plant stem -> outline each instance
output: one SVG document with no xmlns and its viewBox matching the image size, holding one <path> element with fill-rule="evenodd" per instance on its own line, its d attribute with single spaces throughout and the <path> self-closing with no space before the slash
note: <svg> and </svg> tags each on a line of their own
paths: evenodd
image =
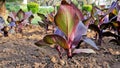
<svg viewBox="0 0 120 68">
<path fill-rule="evenodd" d="M 67 50 L 68 52 L 67 51 L 68 57 L 68 58 L 72 58 L 72 52 L 71 48 Z"/>
</svg>

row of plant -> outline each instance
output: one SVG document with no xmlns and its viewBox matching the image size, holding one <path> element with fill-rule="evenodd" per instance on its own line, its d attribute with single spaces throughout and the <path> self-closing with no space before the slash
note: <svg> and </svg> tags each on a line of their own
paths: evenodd
<svg viewBox="0 0 120 68">
<path fill-rule="evenodd" d="M 52 6 L 48 7 L 39 6 L 39 4 L 32 2 L 31 2 L 26 5 L 24 4 L 22 5 L 10 2 L 11 3 L 6 3 L 6 7 L 9 12 L 16 12 L 21 9 L 26 12 L 31 11 L 33 12 L 31 13 L 39 13 L 46 14 L 52 12 L 54 9 Z"/>
<path fill-rule="evenodd" d="M 120 45 L 119 40 L 120 42 L 120 26 L 119 11 L 119 7 L 118 0 L 114 1 L 109 9 L 100 9 L 96 6 L 92 6 L 92 7 L 93 8 L 89 9 L 89 13 L 85 11 L 82 11 L 75 6 L 72 2 L 68 3 L 66 0 L 62 0 L 60 5 L 56 12 L 49 13 L 45 14 L 41 13 L 38 13 L 37 14 L 41 19 L 42 20 L 38 22 L 40 26 L 44 27 L 46 29 L 46 33 L 47 33 L 49 24 L 50 25 L 52 25 L 54 30 L 53 33 L 54 34 L 46 35 L 43 39 L 43 41 L 48 44 L 50 45 L 55 44 L 56 46 L 56 48 L 60 56 L 61 59 L 62 57 L 63 49 L 67 54 L 68 58 L 70 58 L 75 54 L 83 52 L 86 53 L 94 53 L 96 52 L 92 49 L 79 49 L 81 42 L 85 42 L 89 44 L 98 50 L 100 50 L 99 49 L 95 43 L 92 39 L 87 37 L 87 31 L 90 29 L 96 32 L 95 39 L 98 40 L 99 44 L 101 44 L 103 36 L 111 36 L 115 38 L 109 41 L 111 42 L 115 42 L 119 45 Z M 8 36 L 8 34 L 9 32 L 14 33 L 14 31 L 17 32 L 22 33 L 22 29 L 27 25 L 32 23 L 30 22 L 34 19 L 35 19 L 32 13 L 32 12 L 25 12 L 21 9 L 19 11 L 15 12 L 11 12 L 9 16 L 8 17 L 7 22 L 8 20 L 10 29 L 7 29 L 7 26 L 4 26 L 2 22 L 1 25 L 2 23 L 1 27 L 3 32 L 4 32 L 4 36 Z M 34 8 L 35 7 L 29 7 L 29 10 L 33 9 L 32 11 L 34 11 Z M 38 43 L 41 43 L 41 42 L 38 41 Z M 33 12 L 33 13 L 37 13 L 36 12 Z M 1 19 L 0 21 L 2 21 Z M 36 44 L 38 45 L 40 44 Z"/>
<path fill-rule="evenodd" d="M 61 4 L 55 16 L 53 16 L 54 21 L 53 22 L 55 27 L 53 28 L 55 29 L 53 33 L 53 34 L 46 35 L 43 39 L 44 42 L 50 45 L 55 44 L 56 46 L 56 48 L 60 56 L 61 59 L 62 57 L 63 49 L 67 54 L 68 58 L 70 58 L 75 54 L 83 52 L 86 53 L 94 53 L 96 52 L 92 49 L 79 49 L 80 45 L 81 42 L 85 42 L 89 44 L 95 48 L 95 49 L 99 50 L 99 49 L 93 40 L 89 38 L 86 36 L 88 29 L 90 29 L 96 32 L 95 39 L 98 40 L 99 44 L 101 44 L 102 38 L 105 36 L 111 36 L 116 38 L 109 41 L 111 42 L 115 42 L 119 44 L 117 45 L 120 45 L 119 43 L 120 39 L 120 23 L 119 16 L 118 11 L 119 13 L 119 7 L 118 0 L 117 0 L 112 3 L 110 8 L 106 10 L 102 10 L 100 9 L 96 6 L 91 6 L 93 7 L 91 12 L 88 15 L 85 11 L 85 16 L 72 2 L 68 3 L 66 0 L 62 0 L 61 3 Z M 36 45 L 40 45 L 38 43 L 42 43 L 39 41 L 36 44 Z M 43 17 L 45 18 L 44 20 L 47 20 L 44 15 Z M 112 34 L 112 29 L 115 32 L 113 33 Z M 45 21 L 44 23 L 46 23 Z"/>
<path fill-rule="evenodd" d="M 0 28 L 4 36 L 6 37 L 10 34 L 8 33 L 12 34 L 17 33 L 21 33 L 22 35 L 23 31 L 23 28 L 27 26 L 28 25 L 30 25 L 32 20 L 34 17 L 32 13 L 33 12 L 25 12 L 21 9 L 17 12 L 10 12 L 10 14 L 8 16 L 7 20 L 8 24 L 5 24 L 5 22 L 3 18 L 1 17 L 0 23 L 1 27 Z"/>
</svg>

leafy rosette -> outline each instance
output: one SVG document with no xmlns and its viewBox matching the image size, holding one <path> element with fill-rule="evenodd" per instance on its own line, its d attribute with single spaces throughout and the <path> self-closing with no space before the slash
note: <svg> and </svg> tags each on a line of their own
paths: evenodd
<svg viewBox="0 0 120 68">
<path fill-rule="evenodd" d="M 83 17 L 82 12 L 71 2 L 72 3 L 67 3 L 66 0 L 62 0 L 61 4 L 56 15 L 54 19 L 56 26 L 57 26 L 55 31 L 54 34 L 48 35 L 47 35 L 43 38 L 44 42 L 48 43 L 49 44 L 56 44 L 56 45 L 61 47 L 66 50 L 68 57 L 72 57 L 73 53 L 79 53 L 83 52 L 88 53 L 94 53 L 96 52 L 91 49 L 75 49 L 76 46 L 78 46 L 79 42 L 82 40 L 87 43 L 91 45 L 97 49 L 98 49 L 98 48 L 94 42 L 90 39 L 85 36 L 87 31 L 87 27 L 82 23 Z"/>
</svg>

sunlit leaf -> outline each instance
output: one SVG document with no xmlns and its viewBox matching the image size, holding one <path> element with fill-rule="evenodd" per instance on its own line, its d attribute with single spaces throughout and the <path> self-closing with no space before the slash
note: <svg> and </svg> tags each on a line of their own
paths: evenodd
<svg viewBox="0 0 120 68">
<path fill-rule="evenodd" d="M 91 12 L 92 8 L 92 5 L 83 5 L 82 10 L 84 10 L 88 12 Z"/>
<path fill-rule="evenodd" d="M 55 17 L 55 23 L 61 31 L 63 31 L 64 34 L 69 38 L 72 33 L 73 33 L 76 28 L 76 27 L 79 22 L 79 21 L 83 19 L 82 12 L 81 14 L 80 10 L 79 10 L 72 4 L 73 3 L 69 4 L 65 1 L 62 1 L 59 9 Z"/>
<path fill-rule="evenodd" d="M 50 35 L 46 35 L 43 39 L 45 43 L 46 42 L 48 44 L 55 44 L 60 46 L 65 49 L 69 49 L 67 42 L 64 38 L 58 35 L 54 34 Z"/>
<path fill-rule="evenodd" d="M 21 8 L 17 13 L 17 16 L 19 20 L 20 21 L 24 19 L 25 13 Z"/>
</svg>

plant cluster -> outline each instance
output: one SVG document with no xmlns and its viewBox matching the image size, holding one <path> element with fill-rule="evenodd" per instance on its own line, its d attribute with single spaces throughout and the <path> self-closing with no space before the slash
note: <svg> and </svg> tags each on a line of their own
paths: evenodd
<svg viewBox="0 0 120 68">
<path fill-rule="evenodd" d="M 83 52 L 88 53 L 94 53 L 96 52 L 92 49 L 78 49 L 76 48 L 81 40 L 82 41 L 83 41 L 89 44 L 94 47 L 94 48 L 99 49 L 94 42 L 95 41 L 93 41 L 87 37 L 86 36 L 87 31 L 87 27 L 88 26 L 84 25 L 85 24 L 81 21 L 84 20 L 83 14 L 82 13 L 72 2 L 70 3 L 66 2 L 66 0 L 62 0 L 61 4 L 57 12 L 57 13 L 54 18 L 55 27 L 54 34 L 46 35 L 43 39 L 44 43 L 45 41 L 46 43 L 52 45 L 50 44 L 54 44 L 56 45 L 56 49 L 58 50 L 60 57 L 62 57 L 62 54 L 61 49 L 64 49 L 66 51 L 68 58 L 71 58 L 73 55 L 74 54 Z"/>
<path fill-rule="evenodd" d="M 96 36 L 96 40 L 97 38 L 100 45 L 101 44 L 102 38 L 106 36 L 109 37 L 107 36 L 111 36 L 115 38 L 115 39 L 110 40 L 110 42 L 115 42 L 120 45 L 119 43 L 120 39 L 120 26 L 119 13 L 119 9 L 118 0 L 117 0 L 115 1 L 111 4 L 111 5 L 109 9 L 99 9 L 98 7 L 94 6 L 93 7 L 92 11 L 91 12 L 91 16 L 89 17 L 85 20 L 84 19 L 84 24 L 88 26 L 88 28 L 97 32 L 98 38 Z"/>
<path fill-rule="evenodd" d="M 98 50 L 99 49 L 96 45 L 94 41 L 93 41 L 89 38 L 85 35 L 87 35 L 87 31 L 91 31 L 91 30 L 96 32 L 95 36 L 93 38 L 99 41 L 98 42 L 101 46 L 102 38 L 105 36 L 111 36 L 116 38 L 109 41 L 112 42 L 114 42 L 120 45 L 119 40 L 120 42 L 120 26 L 119 9 L 120 11 L 119 7 L 118 0 L 114 1 L 111 5 L 109 9 L 101 9 L 96 6 L 92 6 L 92 8 L 90 8 L 89 13 L 85 12 L 82 13 L 72 2 L 68 3 L 66 0 L 62 0 L 58 10 L 54 18 L 55 28 L 54 33 L 52 34 L 46 35 L 43 39 L 44 42 L 50 45 L 56 44 L 55 45 L 57 50 L 60 56 L 61 59 L 63 51 L 64 50 L 67 54 L 68 58 L 70 58 L 75 54 L 83 52 L 86 53 L 94 53 L 96 52 L 92 49 L 79 49 L 81 42 L 85 42 L 89 44 Z"/>
<path fill-rule="evenodd" d="M 26 26 L 32 23 L 31 22 L 34 17 L 32 14 L 32 12 L 25 12 L 21 9 L 18 12 L 12 12 L 9 15 L 7 19 L 7 21 L 8 21 L 9 25 L 5 25 L 5 22 L 1 19 L 0 21 L 2 21 L 0 25 L 1 25 L 1 28 L 0 29 L 1 29 L 1 31 L 3 31 L 4 32 L 4 35 L 5 37 L 8 36 L 8 33 L 22 33 L 22 30 Z M 3 22 L 4 22 L 4 23 Z M 5 26 L 4 26 L 5 25 Z"/>
</svg>

